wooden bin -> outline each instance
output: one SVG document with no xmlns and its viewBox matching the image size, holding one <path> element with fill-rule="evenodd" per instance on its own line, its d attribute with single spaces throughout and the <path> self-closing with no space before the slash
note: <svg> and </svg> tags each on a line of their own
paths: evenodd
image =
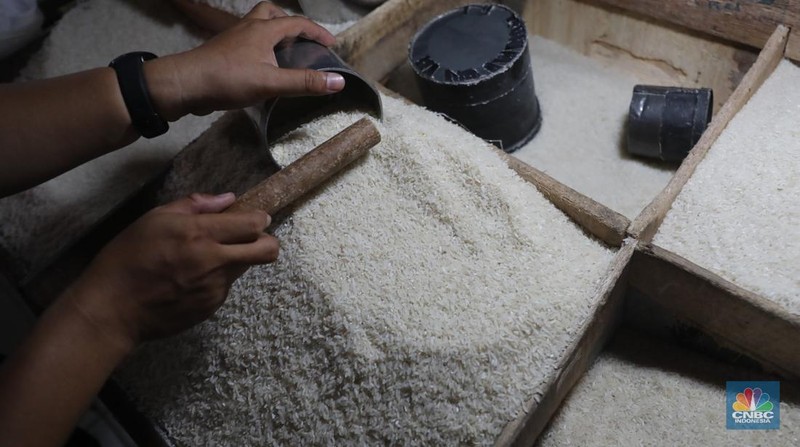
<svg viewBox="0 0 800 447">
<path fill-rule="evenodd" d="M 530 32 L 558 42 L 592 58 L 613 60 L 627 70 L 646 74 L 654 82 L 714 87 L 717 104 L 722 106 L 708 130 L 663 191 L 633 222 L 542 172 L 504 153 L 499 153 L 520 176 L 533 184 L 554 204 L 591 235 L 619 250 L 600 290 L 594 317 L 580 329 L 580 336 L 560 364 L 558 376 L 553 377 L 544 396 L 530 403 L 524 416 L 510 422 L 496 440 L 496 445 L 529 445 L 535 441 L 574 384 L 586 372 L 622 318 L 628 285 L 640 293 L 647 306 L 666 309 L 678 318 L 702 330 L 721 343 L 754 358 L 769 369 L 793 380 L 800 376 L 800 348 L 782 343 L 800 335 L 800 321 L 771 307 L 767 301 L 649 243 L 676 196 L 726 125 L 784 56 L 796 57 L 800 52 L 793 35 L 781 23 L 794 24 L 800 16 L 800 2 L 786 1 L 779 5 L 767 5 L 762 2 L 694 1 L 671 0 L 630 2 L 625 1 L 533 0 L 506 2 L 524 14 Z M 362 74 L 392 86 L 407 85 L 406 51 L 410 39 L 419 27 L 438 14 L 470 2 L 462 0 L 390 0 L 338 37 L 337 51 Z M 80 272 L 91 255 L 113 234 L 154 204 L 154 192 L 161 186 L 157 179 L 39 276 L 21 286 L 29 302 L 43 309 Z M 141 444 L 156 445 L 166 443 L 154 425 L 136 413 L 112 383 L 104 392 L 105 399 Z M 238 135 L 250 125 L 242 112 L 229 112 L 177 157 L 191 160 L 209 141 L 210 135 Z"/>
</svg>

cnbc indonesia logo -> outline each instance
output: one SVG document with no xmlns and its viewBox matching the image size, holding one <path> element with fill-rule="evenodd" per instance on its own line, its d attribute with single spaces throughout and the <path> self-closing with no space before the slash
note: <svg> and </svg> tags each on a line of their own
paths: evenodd
<svg viewBox="0 0 800 447">
<path fill-rule="evenodd" d="M 768 421 L 774 417 L 773 404 L 770 400 L 769 394 L 765 393 L 759 388 L 752 389 L 747 387 L 743 393 L 738 393 L 736 397 L 737 401 L 733 403 L 732 408 L 734 411 L 732 416 L 737 423 L 743 423 Z"/>
<path fill-rule="evenodd" d="M 780 427 L 779 420 L 779 382 L 728 382 L 727 387 L 728 414 L 727 421 L 727 429 L 776 429 Z"/>
</svg>

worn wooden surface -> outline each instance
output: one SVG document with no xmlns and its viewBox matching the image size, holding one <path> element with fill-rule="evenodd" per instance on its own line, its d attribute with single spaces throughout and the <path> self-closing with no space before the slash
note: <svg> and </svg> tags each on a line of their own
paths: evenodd
<svg viewBox="0 0 800 447">
<path fill-rule="evenodd" d="M 364 155 L 382 139 L 374 124 L 367 118 L 362 118 L 322 144 L 302 156 L 297 160 L 266 179 L 239 197 L 236 201 L 226 212 L 257 210 L 273 215 L 341 171 L 353 162 Z"/>
<path fill-rule="evenodd" d="M 661 85 L 699 86 L 714 88 L 716 112 L 732 93 L 757 56 L 757 50 L 739 47 L 712 37 L 686 31 L 673 26 L 648 20 L 640 15 L 623 14 L 616 10 L 577 0 L 528 0 L 524 15 L 529 32 L 560 43 L 578 52 L 607 64 L 633 73 L 645 83 Z M 624 3 L 636 4 L 635 0 Z"/>
<path fill-rule="evenodd" d="M 760 48 L 766 44 L 776 26 L 783 24 L 791 28 L 800 26 L 800 1 L 796 0 L 588 0 L 598 3 L 614 6 L 701 32 Z M 788 43 L 787 56 L 793 59 L 800 59 L 800 35 L 791 35 Z"/>
<path fill-rule="evenodd" d="M 682 189 L 730 121 L 771 74 L 783 57 L 789 33 L 789 28 L 780 25 L 775 31 L 755 63 L 721 110 L 714 118 L 708 128 L 668 184 L 662 191 L 640 214 L 633 222 L 629 231 L 632 236 L 647 242 L 651 241 L 664 219 L 672 204 Z"/>
<path fill-rule="evenodd" d="M 496 441 L 495 446 L 529 446 L 533 445 L 572 388 L 588 370 L 618 326 L 622 316 L 624 298 L 630 261 L 635 250 L 635 244 L 626 244 L 617 253 L 605 279 L 598 291 L 598 304 L 593 316 L 579 331 L 582 335 L 568 351 L 568 355 L 563 359 L 558 368 L 559 372 L 543 395 L 529 402 L 526 413 L 507 425 Z"/>
<path fill-rule="evenodd" d="M 728 346 L 751 357 L 761 363 L 764 367 L 792 380 L 800 380 L 800 320 L 772 302 L 744 289 L 681 257 L 656 246 L 644 245 L 633 255 L 629 277 L 630 285 L 679 319 L 707 333 L 723 346 Z"/>
</svg>

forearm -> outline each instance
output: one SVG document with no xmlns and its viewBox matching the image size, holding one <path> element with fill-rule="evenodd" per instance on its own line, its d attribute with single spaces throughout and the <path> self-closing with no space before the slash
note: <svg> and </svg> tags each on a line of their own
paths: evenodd
<svg viewBox="0 0 800 447">
<path fill-rule="evenodd" d="M 52 306 L 42 317 L 29 337 L 6 362 L 0 372 L 0 446 L 54 446 L 63 444 L 80 417 L 116 366 L 130 350 L 132 345 L 103 331 L 101 327 L 88 320 L 72 302 L 70 296 L 64 296 Z"/>
<path fill-rule="evenodd" d="M 131 143 L 137 138 L 121 95 L 114 71 L 109 68 L 101 68 L 46 80 L 0 85 L 0 181 L 0 196 L 4 196 L 33 186 L 105 153 Z"/>
<path fill-rule="evenodd" d="M 46 80 L 0 85 L 0 197 L 32 187 L 90 160 L 129 144 L 138 138 L 123 100 L 115 72 L 110 68 L 98 68 L 83 72 Z M 145 63 L 145 79 L 149 83 L 155 107 L 168 107 L 162 113 L 166 119 L 174 120 L 183 115 L 172 106 L 181 99 L 171 98 L 181 92 L 173 90 L 174 76 L 170 71 L 171 60 L 156 60 Z"/>
</svg>

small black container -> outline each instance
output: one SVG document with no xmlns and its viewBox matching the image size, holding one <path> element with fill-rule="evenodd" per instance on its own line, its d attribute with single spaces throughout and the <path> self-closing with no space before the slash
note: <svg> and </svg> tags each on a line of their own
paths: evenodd
<svg viewBox="0 0 800 447">
<path fill-rule="evenodd" d="M 632 154 L 669 161 L 682 161 L 699 140 L 711 120 L 713 108 L 713 93 L 711 89 L 705 88 L 697 89 L 638 85 L 634 87 L 629 113 L 627 136 L 627 151 Z"/>
<path fill-rule="evenodd" d="M 381 96 L 372 83 L 351 68 L 334 52 L 329 48 L 316 42 L 303 39 L 297 39 L 279 46 L 275 51 L 276 60 L 280 68 L 305 69 L 338 73 L 345 78 L 345 88 L 336 94 L 316 96 L 276 97 L 256 106 L 245 110 L 253 121 L 265 146 L 287 132 L 312 118 L 314 114 L 326 107 L 333 107 L 344 110 L 354 108 L 371 114 L 379 119 L 383 118 Z"/>
<path fill-rule="evenodd" d="M 425 105 L 432 110 L 445 114 L 478 136 L 493 143 L 507 152 L 513 152 L 532 139 L 541 127 L 540 107 L 536 97 L 528 47 L 527 32 L 523 21 L 514 11 L 502 5 L 470 5 L 450 11 L 436 18 L 420 30 L 411 41 L 409 55 Z"/>
</svg>

